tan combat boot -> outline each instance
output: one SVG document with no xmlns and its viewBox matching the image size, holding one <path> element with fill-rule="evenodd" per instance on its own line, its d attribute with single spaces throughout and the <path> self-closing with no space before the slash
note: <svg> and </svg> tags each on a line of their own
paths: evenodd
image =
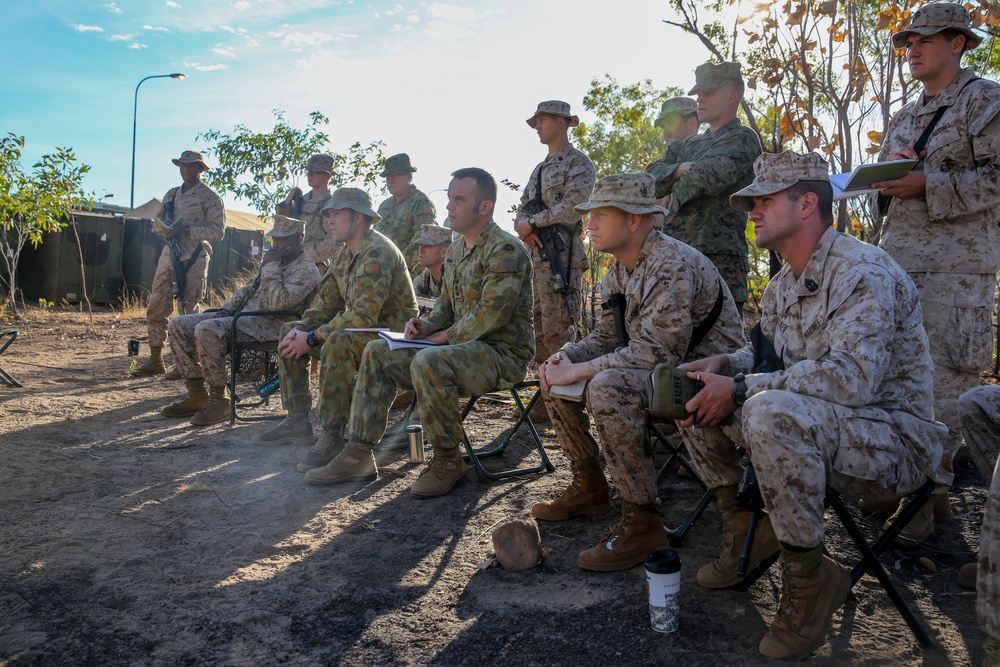
<svg viewBox="0 0 1000 667">
<path fill-rule="evenodd" d="M 701 586 L 712 589 L 728 588 L 737 584 L 740 580 L 737 571 L 739 561 L 749 528 L 751 513 L 735 499 L 736 485 L 716 488 L 714 493 L 723 523 L 723 538 L 719 548 L 719 557 L 714 562 L 704 566 L 698 571 L 696 579 Z M 779 544 L 772 528 L 769 515 L 765 514 L 756 527 L 748 568 L 748 572 L 765 560 L 778 552 Z"/>
<path fill-rule="evenodd" d="M 216 387 L 212 386 L 209 390 L 210 401 L 204 408 L 191 417 L 191 425 L 208 425 L 222 422 L 229 419 L 231 412 L 230 401 L 226 394 L 226 387 Z"/>
<path fill-rule="evenodd" d="M 799 660 L 808 656 L 824 641 L 832 615 L 845 601 L 850 591 L 850 574 L 833 560 L 823 555 L 821 545 L 803 552 L 794 551 L 781 546 L 782 590 L 774 620 L 758 648 L 759 652 L 766 657 L 788 660 Z"/>
<path fill-rule="evenodd" d="M 204 380 L 200 378 L 186 380 L 188 395 L 185 399 L 170 404 L 161 409 L 161 414 L 166 417 L 174 418 L 189 417 L 195 414 L 209 404 L 210 399 L 205 387 Z"/>
<path fill-rule="evenodd" d="M 162 346 L 150 346 L 150 359 L 142 365 L 134 369 L 131 374 L 133 377 L 144 376 L 159 375 L 165 373 L 165 366 L 162 357 Z"/>
<path fill-rule="evenodd" d="M 895 545 L 905 548 L 913 548 L 920 544 L 934 532 L 934 501 L 933 497 L 923 505 L 918 513 L 903 527 L 894 540 Z M 900 503 L 896 513 L 886 521 L 883 527 L 884 531 L 908 506 L 911 501 L 907 498 Z"/>
<path fill-rule="evenodd" d="M 314 434 L 307 412 L 297 413 L 289 412 L 286 416 L 277 426 L 262 433 L 257 434 L 251 439 L 251 443 L 257 445 L 313 445 L 317 440 Z"/>
<path fill-rule="evenodd" d="M 320 468 L 330 463 L 333 458 L 343 447 L 343 427 L 328 426 L 324 428 L 323 434 L 319 438 L 314 445 L 299 462 L 296 467 L 296 471 L 304 473 L 316 468 Z"/>
<path fill-rule="evenodd" d="M 377 471 L 376 462 L 371 448 L 355 442 L 349 443 L 324 466 L 310 469 L 306 473 L 306 480 L 312 484 L 323 485 L 354 481 L 371 481 L 377 479 Z"/>
<path fill-rule="evenodd" d="M 581 569 L 596 571 L 616 571 L 628 569 L 644 562 L 649 552 L 669 548 L 670 544 L 660 516 L 654 504 L 640 505 L 624 502 L 622 509 L 622 516 L 619 522 L 599 544 L 579 554 L 577 564 Z"/>
<path fill-rule="evenodd" d="M 957 583 L 964 588 L 971 590 L 976 590 L 977 582 L 978 567 L 977 562 L 973 562 L 963 565 L 959 570 L 956 579 Z"/>
<path fill-rule="evenodd" d="M 448 494 L 467 473 L 468 468 L 462 457 L 460 447 L 454 447 L 447 450 L 434 448 L 432 461 L 423 471 L 411 487 L 410 492 L 413 497 L 423 499 L 436 497 Z"/>
<path fill-rule="evenodd" d="M 572 482 L 558 496 L 551 500 L 535 503 L 531 509 L 531 515 L 537 519 L 549 521 L 560 521 L 579 516 L 595 516 L 607 513 L 611 508 L 608 485 L 597 458 L 570 461 L 573 477 Z"/>
</svg>

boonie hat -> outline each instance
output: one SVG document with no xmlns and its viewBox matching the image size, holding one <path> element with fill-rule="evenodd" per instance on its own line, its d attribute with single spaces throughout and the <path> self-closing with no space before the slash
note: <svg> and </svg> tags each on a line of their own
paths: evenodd
<svg viewBox="0 0 1000 667">
<path fill-rule="evenodd" d="M 434 224 L 421 224 L 421 235 L 416 242 L 420 245 L 424 245 L 433 246 L 451 242 L 452 238 L 452 233 L 451 229 Z"/>
<path fill-rule="evenodd" d="M 654 122 L 654 126 L 659 127 L 663 127 L 668 117 L 675 115 L 686 116 L 697 113 L 697 102 L 691 98 L 685 97 L 674 97 L 662 103 L 661 112 Z"/>
<path fill-rule="evenodd" d="M 184 150 L 179 158 L 172 159 L 172 163 L 177 166 L 184 164 L 189 164 L 196 163 L 201 165 L 203 171 L 208 171 L 209 169 L 201 153 L 191 150 Z"/>
<path fill-rule="evenodd" d="M 913 14 L 911 21 L 905 28 L 893 34 L 891 40 L 895 49 L 904 49 L 908 34 L 933 35 L 945 30 L 954 30 L 966 35 L 966 50 L 974 49 L 980 45 L 982 38 L 971 30 L 971 17 L 969 12 L 964 6 L 954 3 L 930 3 L 923 6 Z"/>
<path fill-rule="evenodd" d="M 634 172 L 609 176 L 597 180 L 589 202 L 573 207 L 576 212 L 584 213 L 597 208 L 614 207 L 633 214 L 659 213 L 667 214 L 667 210 L 656 204 L 655 189 L 655 179 L 651 174 L 644 172 Z"/>
<path fill-rule="evenodd" d="M 545 114 L 567 118 L 569 127 L 576 127 L 579 123 L 579 117 L 570 113 L 570 106 L 567 102 L 555 100 L 550 100 L 539 103 L 534 114 L 525 121 L 531 128 L 535 129 L 537 116 L 544 113 Z"/>
<path fill-rule="evenodd" d="M 276 213 L 273 217 L 274 225 L 272 229 L 265 233 L 265 236 L 275 238 L 287 237 L 304 234 L 304 223 L 300 220 L 282 215 Z"/>
<path fill-rule="evenodd" d="M 715 90 L 730 81 L 742 81 L 741 67 L 739 63 L 731 62 L 713 63 L 709 62 L 698 66 L 695 72 L 696 84 L 688 93 L 688 95 Z"/>
<path fill-rule="evenodd" d="M 334 159 L 331 155 L 325 154 L 318 154 L 311 156 L 305 168 L 308 171 L 328 173 L 332 175 L 334 174 Z"/>
<path fill-rule="evenodd" d="M 819 155 L 815 153 L 798 154 L 792 151 L 785 151 L 779 154 L 764 153 L 754 163 L 754 182 L 731 196 L 730 203 L 735 209 L 746 212 L 753 211 L 753 198 L 783 191 L 801 181 L 829 181 L 828 163 Z"/>
<path fill-rule="evenodd" d="M 403 175 L 416 172 L 418 170 L 411 166 L 409 156 L 405 153 L 401 153 L 385 159 L 384 168 L 380 175 L 382 177 L 399 175 Z"/>
<path fill-rule="evenodd" d="M 357 188 L 339 188 L 333 192 L 330 200 L 320 211 L 326 211 L 330 209 L 341 209 L 348 208 L 373 218 L 373 224 L 378 222 L 382 219 L 372 208 L 371 199 L 367 192 Z"/>
</svg>

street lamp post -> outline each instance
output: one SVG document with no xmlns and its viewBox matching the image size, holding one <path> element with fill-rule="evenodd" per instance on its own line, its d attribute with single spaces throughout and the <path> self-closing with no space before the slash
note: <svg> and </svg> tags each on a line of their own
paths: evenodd
<svg viewBox="0 0 1000 667">
<path fill-rule="evenodd" d="M 134 208 L 135 167 L 136 139 L 137 103 L 139 88 L 146 80 L 157 78 L 170 78 L 180 80 L 187 78 L 185 74 L 179 73 L 174 73 L 170 74 L 152 75 L 140 80 L 135 90 L 134 100 L 133 123 L 132 151 L 131 170 L 130 208 Z"/>
</svg>

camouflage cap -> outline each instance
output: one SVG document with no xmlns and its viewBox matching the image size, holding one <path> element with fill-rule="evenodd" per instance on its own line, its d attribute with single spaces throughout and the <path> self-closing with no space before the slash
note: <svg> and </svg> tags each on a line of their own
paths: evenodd
<svg viewBox="0 0 1000 667">
<path fill-rule="evenodd" d="M 331 155 L 325 154 L 317 154 L 312 156 L 311 156 L 305 168 L 308 171 L 327 173 L 332 175 L 335 173 L 334 168 L 334 159 Z"/>
<path fill-rule="evenodd" d="M 688 116 L 692 114 L 697 114 L 697 102 L 691 98 L 685 97 L 674 97 L 662 103 L 661 112 L 654 122 L 654 126 L 659 127 L 663 127 L 668 117 L 675 115 L 682 116 Z"/>
<path fill-rule="evenodd" d="M 739 63 L 731 62 L 713 63 L 709 62 L 698 66 L 695 71 L 696 85 L 689 91 L 688 96 L 717 89 L 729 81 L 742 81 L 741 67 Z"/>
<path fill-rule="evenodd" d="M 971 30 L 971 17 L 969 11 L 961 4 L 943 2 L 926 4 L 914 13 L 910 22 L 906 27 L 892 35 L 891 39 L 893 47 L 897 49 L 904 49 L 908 34 L 913 33 L 924 35 L 933 35 L 945 30 L 954 30 L 966 36 L 966 50 L 974 49 L 980 45 L 982 38 Z"/>
<path fill-rule="evenodd" d="M 421 235 L 416 242 L 420 245 L 424 245 L 433 246 L 451 242 L 452 238 L 452 233 L 451 229 L 434 224 L 421 224 Z"/>
<path fill-rule="evenodd" d="M 172 163 L 177 166 L 184 164 L 200 164 L 202 167 L 202 171 L 208 171 L 209 169 L 201 153 L 191 150 L 184 150 L 179 158 L 172 159 Z"/>
<path fill-rule="evenodd" d="M 304 234 L 304 223 L 300 220 L 282 215 L 278 214 L 273 216 L 273 228 L 264 234 L 266 236 L 276 238 L 287 237 Z"/>
<path fill-rule="evenodd" d="M 531 128 L 535 129 L 537 116 L 541 114 L 546 114 L 568 118 L 568 127 L 576 127 L 579 123 L 579 117 L 570 113 L 570 106 L 567 102 L 555 100 L 539 102 L 535 112 L 526 122 Z"/>
<path fill-rule="evenodd" d="M 634 172 L 609 176 L 597 180 L 589 202 L 574 207 L 575 211 L 581 214 L 597 208 L 612 207 L 634 214 L 659 213 L 667 214 L 666 209 L 656 205 L 655 188 L 655 179 L 651 174 L 644 172 Z"/>
<path fill-rule="evenodd" d="M 350 209 L 371 217 L 374 224 L 382 220 L 378 213 L 373 210 L 370 196 L 363 190 L 356 188 L 339 188 L 333 192 L 330 201 L 325 205 L 321 211 L 326 211 L 332 209 L 340 210 L 346 208 Z"/>
<path fill-rule="evenodd" d="M 829 181 L 828 163 L 819 155 L 815 153 L 798 154 L 792 151 L 785 151 L 779 154 L 765 152 L 754 163 L 755 182 L 730 196 L 730 204 L 739 211 L 750 212 L 753 208 L 753 198 L 780 192 L 794 185 L 800 181 Z"/>
<path fill-rule="evenodd" d="M 381 177 L 393 176 L 398 175 L 403 175 L 416 172 L 418 170 L 411 166 L 409 157 L 405 152 L 388 157 L 385 161 L 383 170 L 380 174 Z"/>
</svg>

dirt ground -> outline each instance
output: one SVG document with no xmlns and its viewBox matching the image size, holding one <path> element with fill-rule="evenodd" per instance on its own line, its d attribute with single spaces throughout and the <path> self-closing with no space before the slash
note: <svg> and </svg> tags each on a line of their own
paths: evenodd
<svg viewBox="0 0 1000 667">
<path fill-rule="evenodd" d="M 677 548 L 683 561 L 680 631 L 670 636 L 650 631 L 643 568 L 608 574 L 587 573 L 574 566 L 578 552 L 593 545 L 615 521 L 615 514 L 540 526 L 547 555 L 540 566 L 520 574 L 482 565 L 492 556 L 491 532 L 508 520 L 527 517 L 531 503 L 551 497 L 570 477 L 552 432 L 542 432 L 556 472 L 478 484 L 473 473 L 448 497 L 418 502 L 407 494 L 416 469 L 401 450 L 381 453 L 378 464 L 408 473 L 404 478 L 386 474 L 366 485 L 311 487 L 293 467 L 306 448 L 253 446 L 249 438 L 274 422 L 198 427 L 161 417 L 158 410 L 182 391 L 178 381 L 128 378 L 127 339 L 146 339 L 142 320 L 100 312 L 94 336 L 80 313 L 34 310 L 15 325 L 22 334 L 0 359 L 0 365 L 24 383 L 22 390 L 0 386 L 0 509 L 0 665 L 660 665 L 765 665 L 755 649 L 772 616 L 779 586 L 776 566 L 746 593 L 701 590 L 694 578 L 697 568 L 714 557 L 720 533 L 717 511 L 711 506 Z M 980 665 L 982 636 L 974 616 L 974 595 L 955 584 L 955 571 L 977 551 L 985 484 L 971 463 L 960 463 L 953 498 L 957 521 L 939 528 L 923 549 L 889 551 L 882 559 L 941 648 L 923 651 L 873 577 L 866 576 L 855 589 L 856 599 L 837 612 L 827 641 L 806 663 L 818 665 Z M 670 526 L 679 522 L 702 496 L 698 486 L 671 473 L 661 486 L 662 515 Z M 474 412 L 466 423 L 474 441 L 485 444 L 512 423 L 513 407 L 497 402 Z M 829 518 L 828 550 L 843 563 L 857 557 L 835 518 Z M 520 435 L 505 457 L 512 464 L 536 460 Z M 878 523 L 851 506 L 865 526 Z M 936 573 L 915 562 L 928 557 Z"/>
</svg>

